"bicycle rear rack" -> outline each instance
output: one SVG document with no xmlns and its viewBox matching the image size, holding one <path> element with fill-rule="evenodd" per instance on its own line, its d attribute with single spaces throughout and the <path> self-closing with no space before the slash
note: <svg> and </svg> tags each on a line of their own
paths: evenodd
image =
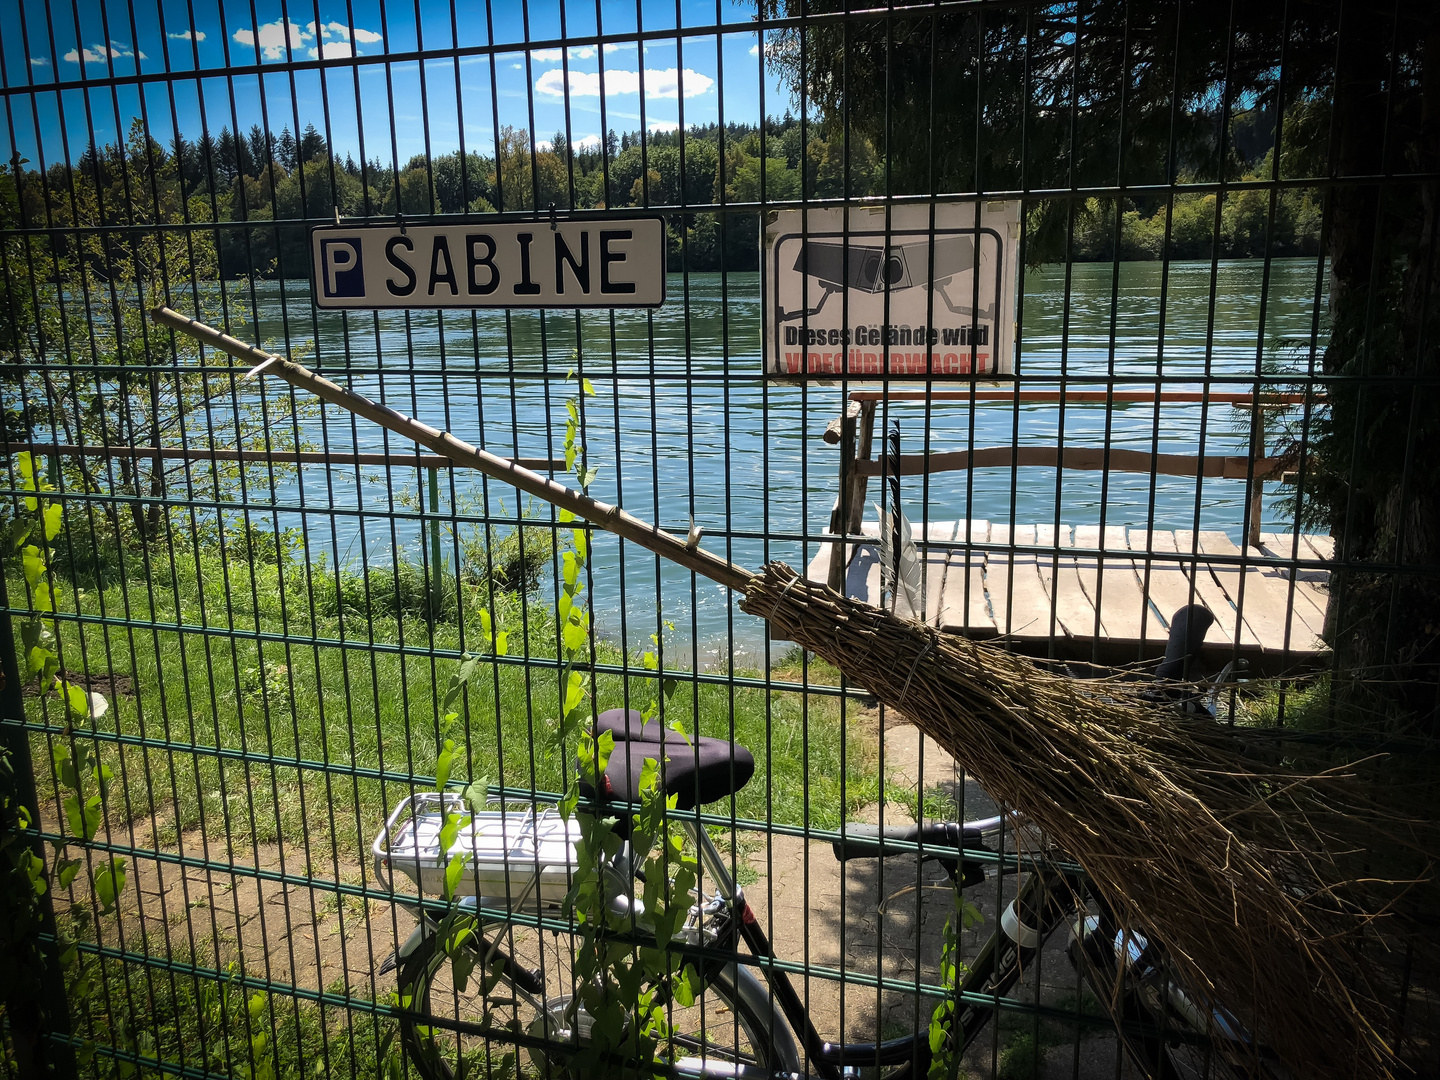
<svg viewBox="0 0 1440 1080">
<path fill-rule="evenodd" d="M 425 791 L 406 798 L 394 810 L 371 846 L 377 876 L 394 891 L 394 870 L 408 877 L 422 894 L 443 895 L 446 869 L 454 855 L 463 856 L 463 868 L 456 895 L 479 897 L 487 907 L 558 906 L 568 892 L 577 863 L 575 847 L 581 828 L 574 818 L 564 821 L 556 808 L 471 812 L 458 794 Z M 463 820 L 455 839 L 446 851 L 441 852 L 442 805 Z"/>
</svg>

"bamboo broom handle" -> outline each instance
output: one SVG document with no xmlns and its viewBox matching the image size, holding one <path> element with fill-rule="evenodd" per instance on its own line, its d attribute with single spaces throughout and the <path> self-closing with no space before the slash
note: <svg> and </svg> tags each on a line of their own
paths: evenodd
<svg viewBox="0 0 1440 1080">
<path fill-rule="evenodd" d="M 743 594 L 754 574 L 698 547 L 694 547 L 614 506 L 591 498 L 506 459 L 487 452 L 353 392 L 282 357 L 270 354 L 166 307 L 157 307 L 151 312 L 154 321 L 279 377 L 296 387 L 369 420 L 462 465 L 467 466 L 571 512 L 602 528 Z"/>
</svg>

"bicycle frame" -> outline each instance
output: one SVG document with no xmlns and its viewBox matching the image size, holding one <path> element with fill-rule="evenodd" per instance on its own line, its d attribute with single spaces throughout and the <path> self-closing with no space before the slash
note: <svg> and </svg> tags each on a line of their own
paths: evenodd
<svg viewBox="0 0 1440 1080">
<path fill-rule="evenodd" d="M 1156 1011 L 1121 969 L 1123 961 L 1113 942 L 1131 940 L 1102 898 L 1094 895 L 1100 914 L 1089 914 L 1081 873 L 1038 863 L 1032 867 L 997 928 L 969 966 L 954 993 L 957 1006 L 946 1027 L 955 1052 L 963 1054 L 997 1012 L 1004 997 L 1036 959 L 1045 942 L 1064 924 L 1083 955 L 1074 959 L 1089 966 L 1083 973 L 1111 1010 L 1127 1052 L 1150 1077 L 1172 1077 L 1179 1075 L 1166 1049 L 1166 1038 L 1192 1026 L 1162 994 L 1160 1024 L 1156 1026 Z M 694 844 L 702 868 L 701 891 L 686 923 L 696 931 L 696 967 L 703 985 L 728 968 L 742 968 L 738 945 L 743 941 L 761 972 L 735 981 L 755 997 L 756 1013 L 773 1015 L 775 1007 L 798 1039 L 813 1072 L 826 1080 L 837 1080 L 863 1067 L 895 1067 L 894 1079 L 927 1073 L 931 1057 L 928 1029 L 882 1042 L 830 1043 L 822 1039 L 786 970 L 775 965 L 775 951 L 724 859 L 700 821 L 679 814 L 676 821 Z M 440 924 L 428 903 L 396 899 L 396 903 L 417 917 L 417 929 L 380 970 L 388 970 L 407 957 Z M 374 845 L 378 872 L 409 871 L 410 858 L 381 859 L 404 808 L 403 804 L 391 816 Z M 503 903 L 512 912 L 532 902 L 538 913 L 556 904 L 532 893 L 541 881 L 538 864 L 534 875 Z M 544 996 L 545 987 L 534 974 L 507 960 L 506 974 L 529 993 Z M 479 896 L 462 898 L 461 907 L 474 909 L 482 925 L 500 922 L 504 916 L 483 915 Z M 1251 1074 L 1233 1055 L 1221 1052 L 1221 1058 L 1241 1075 Z M 998 828 L 1002 819 L 991 819 L 983 825 Z M 414 878 L 423 877 L 417 856 Z M 498 937 L 487 946 L 492 952 L 498 947 Z"/>
</svg>

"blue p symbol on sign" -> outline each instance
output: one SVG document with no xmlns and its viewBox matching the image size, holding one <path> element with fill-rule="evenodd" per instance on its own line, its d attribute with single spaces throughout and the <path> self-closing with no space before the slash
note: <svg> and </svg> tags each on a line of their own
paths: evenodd
<svg viewBox="0 0 1440 1080">
<path fill-rule="evenodd" d="M 365 292 L 360 238 L 347 239 L 325 239 L 321 241 L 321 280 L 324 297 L 363 297 Z"/>
</svg>

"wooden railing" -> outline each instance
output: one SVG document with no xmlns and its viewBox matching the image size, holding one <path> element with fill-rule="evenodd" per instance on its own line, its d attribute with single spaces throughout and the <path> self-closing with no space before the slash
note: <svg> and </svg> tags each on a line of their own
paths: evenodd
<svg viewBox="0 0 1440 1080">
<path fill-rule="evenodd" d="M 1249 453 L 1241 455 L 1183 455 L 1094 446 L 1003 446 L 900 456 L 898 472 L 903 476 L 994 467 L 1037 467 L 1244 480 L 1249 483 L 1249 534 L 1246 541 L 1259 546 L 1263 482 L 1283 476 L 1284 460 L 1266 456 L 1263 425 L 1257 421 L 1264 411 L 1303 404 L 1306 396 L 1295 393 L 1119 390 L 859 390 L 850 394 L 844 415 L 828 423 L 823 439 L 840 447 L 840 487 L 829 529 L 837 536 L 830 561 L 829 585 L 841 589 L 847 563 L 845 537 L 860 533 L 869 478 L 883 473 L 887 468 L 874 453 L 875 419 L 880 401 L 901 402 L 1049 404 L 1085 405 L 1198 404 L 1225 406 L 1252 414 Z"/>
</svg>

